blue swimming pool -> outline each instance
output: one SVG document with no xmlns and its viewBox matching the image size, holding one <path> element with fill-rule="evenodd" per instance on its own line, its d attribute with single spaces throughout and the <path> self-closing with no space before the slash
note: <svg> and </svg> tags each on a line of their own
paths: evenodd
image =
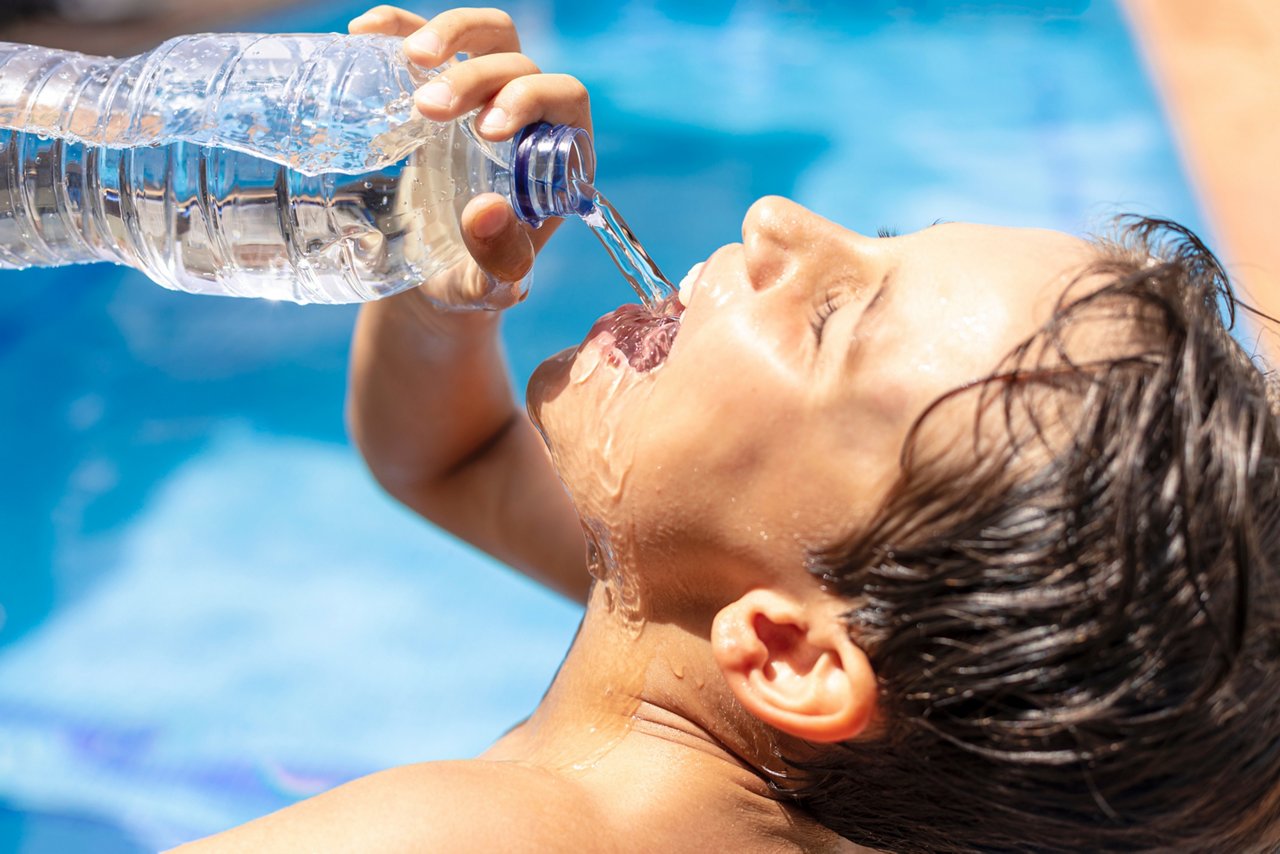
<svg viewBox="0 0 1280 854">
<path fill-rule="evenodd" d="M 578 610 L 431 530 L 378 494 L 345 438 L 342 423 L 344 367 L 354 311 L 170 294 L 123 268 L 99 267 L 0 274 L 0 559 L 0 852 L 144 852 L 225 828 L 370 771 L 407 762 L 474 754 L 533 707 L 573 634 Z M 919 228 L 941 217 L 1081 231 L 1124 209 L 1160 213 L 1202 227 L 1152 90 L 1115 4 L 1075 0 L 796 2 L 524 1 L 505 4 L 522 28 L 526 50 L 545 68 L 575 73 L 593 91 L 602 186 L 673 278 L 737 234 L 743 212 L 760 194 L 784 193 L 858 230 Z M 630 295 L 585 227 L 568 226 L 539 261 L 532 297 L 509 315 L 506 332 L 514 372 L 522 383 L 541 358 L 579 339 L 593 318 Z M 259 30 L 339 30 L 366 2 L 330 2 L 248 23 Z"/>
</svg>

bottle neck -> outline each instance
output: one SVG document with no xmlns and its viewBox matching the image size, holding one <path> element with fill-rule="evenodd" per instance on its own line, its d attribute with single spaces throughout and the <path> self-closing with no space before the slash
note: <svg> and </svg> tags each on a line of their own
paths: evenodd
<svg viewBox="0 0 1280 854">
<path fill-rule="evenodd" d="M 590 137 L 584 129 L 568 125 L 552 125 L 544 122 L 526 126 L 515 137 L 511 173 L 511 193 L 514 210 L 526 222 L 538 228 L 548 217 L 584 216 L 594 208 L 594 194 L 591 187 L 595 171 L 595 153 Z"/>
</svg>

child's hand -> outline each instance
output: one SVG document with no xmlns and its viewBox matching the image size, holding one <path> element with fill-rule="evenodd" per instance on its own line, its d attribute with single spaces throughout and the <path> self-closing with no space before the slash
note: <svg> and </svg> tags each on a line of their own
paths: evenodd
<svg viewBox="0 0 1280 854">
<path fill-rule="evenodd" d="M 362 305 L 352 348 L 348 416 L 351 434 L 375 477 L 391 495 L 436 524 L 538 580 L 583 602 L 590 584 L 581 524 L 537 433 L 511 387 L 494 312 L 445 312 L 428 305 L 508 307 L 522 298 L 521 282 L 556 225 L 554 219 L 535 230 L 519 221 L 505 199 L 491 193 L 471 200 L 462 215 L 462 235 L 473 259 L 425 282 L 419 290 Z M 493 141 L 510 139 L 522 127 L 539 120 L 590 128 L 589 100 L 583 86 L 570 76 L 542 74 L 519 50 L 519 40 L 509 17 L 496 10 L 460 9 L 439 14 L 430 21 L 390 6 L 380 6 L 352 22 L 351 32 L 406 36 L 405 53 L 415 64 L 436 68 L 462 51 L 472 58 L 452 65 L 417 93 L 417 107 L 429 120 L 448 121 L 479 108 L 479 135 Z"/>
<path fill-rule="evenodd" d="M 378 6 L 350 22 L 351 34 L 379 33 L 406 37 L 405 54 L 418 65 L 434 68 L 461 52 L 470 56 L 465 62 L 456 63 L 419 90 L 415 99 L 418 110 L 429 119 L 446 122 L 478 108 L 477 129 L 481 137 L 494 141 L 510 139 L 520 128 L 538 121 L 568 124 L 591 130 L 589 99 L 583 84 L 569 75 L 542 73 L 532 60 L 520 53 L 519 37 L 509 16 L 497 9 L 457 9 L 444 12 L 429 20 L 392 6 Z M 474 198 L 464 209 L 461 222 L 463 238 L 475 263 L 425 284 L 428 295 L 437 303 L 505 308 L 523 298 L 520 283 L 532 266 L 535 255 L 559 223 L 550 219 L 541 229 L 533 229 L 520 222 L 505 199 L 491 192 Z"/>
</svg>

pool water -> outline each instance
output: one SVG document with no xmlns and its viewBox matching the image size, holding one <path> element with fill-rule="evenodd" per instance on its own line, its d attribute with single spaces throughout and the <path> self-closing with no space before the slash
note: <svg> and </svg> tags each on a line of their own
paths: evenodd
<svg viewBox="0 0 1280 854">
<path fill-rule="evenodd" d="M 262 303 L 171 294 L 124 268 L 96 267 L 0 274 L 0 562 L 0 852 L 145 852 L 228 827 L 367 772 L 407 762 L 472 755 L 533 708 L 574 632 L 579 610 L 424 525 L 378 493 L 343 433 L 344 366 L 355 309 Z M 1202 227 L 1152 89 L 1114 2 L 999 2 L 619 2 L 528 0 L 506 6 L 522 27 L 525 49 L 547 69 L 568 71 L 589 85 L 595 111 L 600 183 L 666 273 L 676 276 L 737 234 L 747 205 L 762 194 L 781 193 L 866 234 L 883 225 L 909 231 L 943 218 L 1081 231 L 1122 210 L 1156 212 Z M 518 384 L 547 355 L 578 340 L 596 316 L 633 296 L 587 228 L 571 222 L 542 254 L 530 299 L 510 312 L 505 333 Z M 328 2 L 248 23 L 262 31 L 341 29 L 366 3 Z"/>
</svg>

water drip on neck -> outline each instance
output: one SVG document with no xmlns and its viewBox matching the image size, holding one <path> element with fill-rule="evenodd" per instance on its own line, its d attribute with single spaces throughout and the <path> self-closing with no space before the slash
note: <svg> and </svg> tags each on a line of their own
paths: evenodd
<svg viewBox="0 0 1280 854">
<path fill-rule="evenodd" d="M 634 638 L 638 638 L 645 628 L 645 620 L 639 587 L 639 579 L 636 574 L 637 569 L 626 553 L 620 555 L 606 524 L 585 517 L 582 521 L 584 534 L 587 544 L 587 560 L 588 572 L 603 591 L 607 605 L 607 610 L 616 615 Z"/>
</svg>

